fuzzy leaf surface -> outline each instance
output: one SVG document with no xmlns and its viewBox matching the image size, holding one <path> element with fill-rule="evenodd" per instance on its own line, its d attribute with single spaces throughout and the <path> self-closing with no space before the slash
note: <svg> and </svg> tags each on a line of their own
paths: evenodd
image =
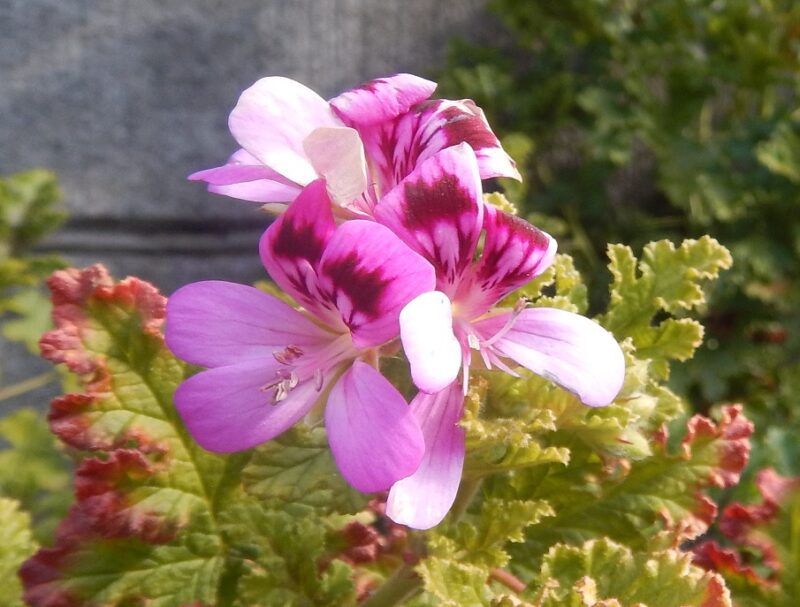
<svg viewBox="0 0 800 607">
<path fill-rule="evenodd" d="M 0 601 L 4 606 L 15 607 L 23 605 L 22 598 L 22 587 L 16 573 L 22 562 L 36 550 L 36 544 L 33 539 L 30 527 L 30 516 L 19 509 L 19 503 L 12 499 L 0 498 L 0 578 L 3 582 L 0 588 Z"/>
<path fill-rule="evenodd" d="M 540 571 L 526 592 L 538 607 L 558 607 L 564 605 L 577 605 L 633 607 L 731 607 L 729 593 L 720 577 L 692 565 L 689 555 L 678 550 L 667 550 L 651 553 L 633 551 L 623 545 L 605 539 L 589 540 L 580 547 L 556 545 L 546 555 Z"/>
</svg>

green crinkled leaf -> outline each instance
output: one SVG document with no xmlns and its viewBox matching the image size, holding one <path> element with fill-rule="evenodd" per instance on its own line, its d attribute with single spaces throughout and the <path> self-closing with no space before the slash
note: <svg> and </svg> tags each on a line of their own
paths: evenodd
<svg viewBox="0 0 800 607">
<path fill-rule="evenodd" d="M 243 474 L 245 489 L 252 495 L 264 503 L 291 504 L 302 504 L 330 512 L 337 511 L 343 513 L 357 512 L 366 505 L 367 497 L 351 488 L 342 477 L 332 458 L 324 429 L 298 425 L 277 438 L 257 448 Z"/>
<path fill-rule="evenodd" d="M 468 460 L 465 466 L 465 476 L 480 476 L 501 471 L 550 463 L 567 464 L 570 454 L 565 448 L 547 446 L 542 443 L 541 435 L 555 430 L 554 417 L 550 411 L 533 407 L 529 401 L 520 399 L 512 401 L 511 390 L 499 398 L 506 406 L 505 415 L 496 417 L 480 416 L 480 409 L 485 397 L 487 386 L 495 386 L 494 382 L 475 377 L 466 402 L 465 413 L 460 423 L 466 432 Z"/>
<path fill-rule="evenodd" d="M 421 562 L 417 567 L 417 571 L 423 578 L 425 591 L 436 597 L 442 607 L 454 607 L 490 605 L 494 594 L 487 585 L 488 577 L 487 572 L 484 568 L 450 559 L 431 557 Z"/>
<path fill-rule="evenodd" d="M 553 307 L 583 314 L 588 307 L 587 295 L 587 289 L 580 274 L 575 267 L 572 257 L 560 254 L 555 257 L 553 264 L 540 275 L 530 282 L 508 296 L 502 303 L 511 306 L 521 297 L 526 297 L 533 301 L 537 307 Z"/>
<path fill-rule="evenodd" d="M 666 319 L 654 324 L 654 320 L 659 313 L 678 314 L 702 306 L 706 302 L 701 283 L 717 277 L 720 270 L 730 268 L 732 261 L 730 253 L 713 238 L 705 236 L 697 240 L 686 240 L 676 249 L 670 241 L 653 242 L 645 246 L 641 261 L 637 261 L 630 248 L 620 245 L 610 245 L 608 251 L 613 282 L 610 288 L 611 299 L 608 312 L 597 319 L 620 340 L 630 338 L 635 346 L 639 357 L 652 359 L 653 371 L 660 377 L 667 377 L 669 360 L 687 360 L 702 341 L 702 328 L 697 322 L 687 319 Z"/>
<path fill-rule="evenodd" d="M 678 452 L 667 451 L 665 430 L 653 446 L 653 455 L 640 461 L 599 461 L 591 451 L 572 449 L 573 458 L 567 468 L 545 467 L 520 470 L 511 479 L 493 478 L 487 481 L 490 494 L 497 497 L 547 500 L 556 514 L 527 529 L 526 544 L 509 548 L 519 562 L 532 561 L 551 545 L 563 542 L 574 544 L 600 537 L 609 537 L 639 551 L 650 547 L 657 541 L 676 544 L 696 537 L 706 531 L 716 514 L 716 506 L 704 492 L 710 487 L 728 487 L 736 483 L 747 461 L 752 425 L 742 416 L 739 408 L 731 407 L 723 411 L 722 420 L 717 424 L 699 415 L 691 419 Z"/>
<path fill-rule="evenodd" d="M 15 498 L 34 518 L 36 536 L 40 543 L 51 539 L 58 520 L 66 514 L 70 499 L 69 492 L 70 474 L 67 467 L 67 459 L 58 448 L 43 416 L 33 409 L 20 409 L 0 420 L 0 435 L 9 445 L 0 451 L 0 495 Z"/>
<path fill-rule="evenodd" d="M 240 503 L 225 514 L 227 537 L 242 560 L 242 571 L 235 605 L 251 607 L 280 605 L 290 607 L 355 605 L 356 597 L 351 568 L 341 560 L 325 561 L 326 534 L 330 531 L 320 518 L 314 516 L 314 510 L 295 505 L 291 512 L 268 510 L 258 503 Z"/>
<path fill-rule="evenodd" d="M 485 568 L 487 577 L 490 568 L 507 566 L 509 557 L 504 548 L 508 542 L 518 543 L 525 540 L 523 532 L 529 526 L 538 524 L 543 518 L 554 516 L 555 512 L 547 502 L 538 500 L 497 499 L 489 497 L 481 502 L 480 509 L 474 514 L 468 514 L 464 520 L 454 525 L 446 526 L 429 534 L 428 548 L 431 555 L 444 559 L 451 559 Z"/>
<path fill-rule="evenodd" d="M 0 603 L 5 606 L 10 607 L 22 606 L 22 587 L 16 573 L 22 562 L 36 550 L 36 544 L 33 539 L 30 527 L 30 516 L 26 513 L 19 510 L 19 503 L 14 500 L 0 497 L 0 579 L 3 583 L 0 587 Z"/>
<path fill-rule="evenodd" d="M 559 607 L 567 605 L 642 607 L 731 607 L 730 596 L 720 577 L 692 565 L 690 556 L 678 550 L 667 550 L 656 552 L 635 552 L 606 538 L 589 541 L 579 547 L 560 545 L 554 546 L 546 555 L 540 571 L 529 586 L 526 594 L 540 607 Z"/>
</svg>

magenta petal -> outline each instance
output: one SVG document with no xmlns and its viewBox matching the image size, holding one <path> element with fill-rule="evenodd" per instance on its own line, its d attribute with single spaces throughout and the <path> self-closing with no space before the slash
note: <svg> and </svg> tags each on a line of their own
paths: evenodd
<svg viewBox="0 0 800 607">
<path fill-rule="evenodd" d="M 333 113 L 327 102 L 313 91 L 293 80 L 281 77 L 268 77 L 260 80 L 243 92 L 229 118 L 229 125 L 231 132 L 241 146 L 265 165 L 299 185 L 305 185 L 316 178 L 316 173 L 303 152 L 302 142 L 315 128 L 327 126 L 341 126 L 341 122 Z"/>
<path fill-rule="evenodd" d="M 329 395 L 325 413 L 325 422 L 332 454 L 345 479 L 359 491 L 370 492 L 388 489 L 395 482 L 412 474 L 417 468 L 423 456 L 425 448 L 422 434 L 413 414 L 397 389 L 377 371 L 362 361 L 355 361 L 334 386 Z"/>
<path fill-rule="evenodd" d="M 330 201 L 324 180 L 317 180 L 305 188 L 299 195 L 265 232 L 260 241 L 260 251 L 262 262 L 274 281 L 304 306 L 313 310 L 323 317 L 328 313 L 322 307 L 318 291 L 316 271 L 323 252 L 334 232 L 335 226 Z"/>
<path fill-rule="evenodd" d="M 464 282 L 458 299 L 467 302 L 465 312 L 466 317 L 474 317 L 486 312 L 490 306 L 509 293 L 533 279 L 550 266 L 555 256 L 557 245 L 554 239 L 519 217 L 509 214 L 487 205 L 484 219 L 485 235 L 485 244 L 479 261 L 469 281 Z"/>
<path fill-rule="evenodd" d="M 442 149 L 462 143 L 466 143 L 475 151 L 482 180 L 497 177 L 510 177 L 520 181 L 521 177 L 514 162 L 503 149 L 498 139 L 491 129 L 481 109 L 471 100 L 454 101 L 448 100 L 436 100 L 420 106 L 417 129 L 427 134 L 424 147 L 420 151 L 419 162 Z"/>
<path fill-rule="evenodd" d="M 175 404 L 190 433 L 203 448 L 217 452 L 231 452 L 247 449 L 271 439 L 285 431 L 305 415 L 320 397 L 324 390 L 319 390 L 314 380 L 305 381 L 293 388 L 285 399 L 277 403 L 272 402 L 272 395 L 263 388 L 274 376 L 280 365 L 271 356 L 269 359 L 251 360 L 240 364 L 207 370 L 191 377 L 181 384 L 175 394 Z"/>
<path fill-rule="evenodd" d="M 434 289 L 434 271 L 430 264 L 405 245 L 386 227 L 372 221 L 350 220 L 339 226 L 331 238 L 319 264 L 319 286 L 321 295 L 337 309 L 341 319 L 351 332 L 354 344 L 358 347 L 370 347 L 379 345 L 398 336 L 400 310 L 417 295 Z"/>
<path fill-rule="evenodd" d="M 591 320 L 581 315 L 553 308 L 529 308 L 521 312 L 510 329 L 493 345 L 496 352 L 513 360 L 537 374 L 549 379 L 579 397 L 584 404 L 591 406 L 606 406 L 615 399 L 624 382 L 625 366 L 623 353 L 613 335 Z M 510 316 L 505 314 L 475 324 L 478 329 L 487 339 L 504 326 Z"/>
<path fill-rule="evenodd" d="M 429 393 L 439 392 L 455 381 L 462 363 L 462 350 L 459 342 L 453 333 L 452 306 L 446 295 L 438 291 L 430 291 L 420 295 L 407 304 L 400 313 L 400 333 L 404 351 L 409 363 L 413 382 L 419 389 Z"/>
<path fill-rule="evenodd" d="M 349 125 L 367 125 L 389 120 L 409 110 L 411 106 L 430 97 L 436 87 L 435 83 L 410 74 L 398 74 L 393 76 L 373 80 L 348 91 L 330 100 L 330 104 L 341 118 Z"/>
<path fill-rule="evenodd" d="M 274 352 L 280 352 L 290 345 L 303 348 L 322 344 L 331 338 L 327 334 L 297 311 L 274 297 L 249 286 L 219 281 L 207 281 L 185 285 L 169 298 L 167 306 L 166 342 L 171 351 L 186 362 L 207 367 L 214 367 L 234 364 L 248 360 L 270 358 Z"/>
<path fill-rule="evenodd" d="M 382 199 L 374 211 L 376 219 L 391 228 L 401 239 L 431 262 L 436 269 L 437 286 L 452 297 L 451 287 L 471 263 L 480 236 L 483 214 L 482 191 L 474 153 L 465 143 L 442 151 L 427 160 L 415 169 Z"/>
<path fill-rule="evenodd" d="M 386 513 L 393 521 L 418 529 L 428 529 L 438 524 L 450 509 L 455 499 L 461 478 L 465 454 L 465 432 L 458 424 L 462 414 L 464 398 L 460 385 L 454 385 L 446 390 L 435 394 L 418 394 L 411 403 L 411 408 L 422 430 L 426 447 L 425 455 L 417 471 L 412 475 L 394 484 L 389 494 Z"/>
</svg>

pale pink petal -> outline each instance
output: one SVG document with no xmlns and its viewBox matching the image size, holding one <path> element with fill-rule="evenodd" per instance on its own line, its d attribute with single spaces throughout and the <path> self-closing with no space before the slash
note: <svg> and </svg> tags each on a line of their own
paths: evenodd
<svg viewBox="0 0 800 607">
<path fill-rule="evenodd" d="M 417 295 L 433 289 L 435 280 L 434 271 L 430 264 L 400 241 L 388 228 L 375 222 L 363 220 L 350 220 L 339 226 L 328 243 L 319 265 L 319 288 L 321 297 L 335 307 L 343 323 L 350 329 L 355 346 L 363 348 L 379 345 L 398 336 L 400 310 Z"/>
<path fill-rule="evenodd" d="M 422 430 L 425 441 L 426 451 L 418 470 L 412 475 L 394 484 L 389 494 L 386 512 L 393 521 L 418 529 L 428 529 L 438 524 L 450 509 L 455 499 L 461 478 L 465 454 L 465 440 L 464 431 L 458 424 L 462 414 L 464 397 L 459 385 L 454 385 L 447 390 L 434 394 L 419 393 L 411 403 L 411 408 Z"/>
<path fill-rule="evenodd" d="M 329 194 L 339 206 L 347 206 L 355 199 L 361 196 L 367 187 L 366 161 L 360 137 L 354 129 L 346 127 L 322 127 L 313 131 L 303 142 L 305 152 L 317 174 L 325 178 Z"/>
<path fill-rule="evenodd" d="M 187 178 L 193 181 L 204 181 L 210 184 L 208 188 L 211 192 L 253 202 L 287 202 L 292 200 L 299 194 L 301 187 L 276 172 L 270 168 L 261 164 L 257 159 L 241 148 L 231 156 L 225 165 L 196 172 Z"/>
<path fill-rule="evenodd" d="M 330 341 L 330 335 L 298 312 L 274 297 L 249 286 L 219 281 L 205 281 L 186 285 L 175 292 L 168 300 L 165 339 L 170 350 L 180 358 L 193 364 L 208 367 L 224 366 L 255 359 L 266 359 L 290 346 L 302 349 Z"/>
<path fill-rule="evenodd" d="M 317 275 L 316 271 L 324 250 L 335 231 L 330 199 L 327 192 L 324 180 L 317 180 L 305 188 L 301 193 L 269 227 L 261 238 L 259 247 L 262 261 L 273 280 L 300 303 L 324 319 L 331 315 L 330 306 L 326 306 L 319 296 Z"/>
<path fill-rule="evenodd" d="M 241 200 L 259 203 L 283 203 L 284 205 L 294 199 L 301 191 L 301 186 L 287 185 L 271 180 L 263 179 L 227 185 L 208 185 L 208 191 L 217 194 Z"/>
<path fill-rule="evenodd" d="M 595 407 L 607 405 L 613 401 L 623 384 L 625 369 L 624 357 L 620 347 L 612 335 L 595 322 L 583 316 L 562 310 L 550 308 L 530 308 L 522 311 L 509 330 L 493 343 L 492 348 L 501 356 L 511 358 L 519 364 L 548 379 L 578 396 L 584 404 Z M 478 322 L 475 326 L 484 338 L 489 339 L 507 324 L 509 313 Z"/>
<path fill-rule="evenodd" d="M 175 405 L 193 438 L 204 448 L 216 452 L 229 452 L 247 449 L 269 440 L 282 433 L 309 412 L 326 388 L 320 388 L 313 379 L 302 382 L 291 390 L 284 400 L 275 403 L 271 392 L 263 389 L 273 378 L 280 365 L 271 357 L 263 360 L 252 360 L 231 366 L 219 367 L 201 372 L 184 381 L 175 392 Z"/>
<path fill-rule="evenodd" d="M 330 100 L 330 104 L 341 118 L 348 124 L 368 125 L 389 120 L 409 110 L 410 107 L 430 97 L 436 87 L 436 83 L 410 74 L 398 74 L 393 76 L 373 80 L 348 91 Z"/>
<path fill-rule="evenodd" d="M 443 150 L 420 165 L 382 199 L 375 209 L 375 216 L 378 221 L 390 227 L 401 239 L 431 262 L 436 270 L 438 288 L 449 295 L 464 271 L 471 263 L 480 236 L 484 206 L 481 199 L 482 193 L 474 152 L 465 144 Z"/>
<path fill-rule="evenodd" d="M 368 492 L 385 490 L 397 481 L 410 475 L 416 470 L 422 458 L 425 448 L 421 431 L 410 409 L 397 389 L 377 371 L 362 361 L 355 361 L 333 387 L 328 398 L 325 413 L 325 422 L 332 454 L 345 479 L 359 491 Z"/>
<path fill-rule="evenodd" d="M 431 291 L 418 296 L 406 305 L 400 313 L 400 334 L 404 351 L 408 360 L 414 384 L 421 390 L 430 393 L 439 392 L 455 381 L 461 366 L 462 356 L 461 346 L 453 333 L 451 302 L 445 294 L 438 291 Z"/>
<path fill-rule="evenodd" d="M 316 128 L 328 126 L 341 126 L 341 122 L 333 113 L 327 102 L 313 91 L 293 80 L 281 77 L 268 77 L 260 80 L 243 92 L 229 118 L 229 129 L 239 144 L 262 163 L 299 185 L 305 185 L 318 177 L 303 151 L 302 142 Z"/>
<path fill-rule="evenodd" d="M 556 253 L 557 244 L 555 240 L 523 219 L 501 211 L 491 206 L 487 206 L 484 219 L 485 241 L 479 262 L 474 268 L 469 280 L 465 280 L 460 287 L 457 298 L 462 305 L 464 318 L 473 318 L 486 312 L 490 306 L 514 290 L 527 283 L 540 274 L 551 265 Z"/>
</svg>

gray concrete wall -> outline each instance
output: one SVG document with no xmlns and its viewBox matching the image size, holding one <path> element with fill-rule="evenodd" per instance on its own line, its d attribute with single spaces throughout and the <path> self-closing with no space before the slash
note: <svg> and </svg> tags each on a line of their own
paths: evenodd
<svg viewBox="0 0 800 607">
<path fill-rule="evenodd" d="M 226 127 L 227 116 L 241 91 L 264 74 L 293 77 L 328 97 L 372 77 L 403 71 L 427 75 L 442 64 L 448 39 L 455 35 L 475 40 L 490 35 L 495 27 L 482 11 L 486 0 L 0 0 L 0 174 L 44 166 L 58 173 L 71 217 L 67 227 L 44 244 L 43 249 L 59 251 L 77 266 L 103 261 L 117 277 L 133 274 L 154 282 L 168 293 L 186 282 L 210 278 L 251 281 L 265 276 L 254 251 L 263 225 L 250 204 L 207 194 L 202 185 L 185 181 L 186 174 L 221 163 L 235 147 Z M 0 385 L 7 385 L 44 367 L 8 344 L 0 344 Z"/>
</svg>

